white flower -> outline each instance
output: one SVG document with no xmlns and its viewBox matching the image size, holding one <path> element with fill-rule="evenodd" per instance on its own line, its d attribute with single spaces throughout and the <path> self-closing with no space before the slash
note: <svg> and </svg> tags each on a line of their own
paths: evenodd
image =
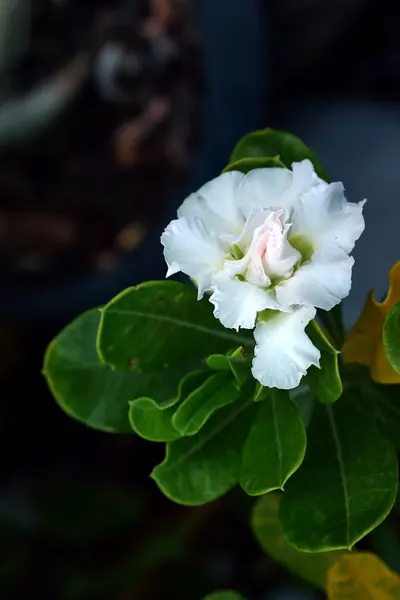
<svg viewBox="0 0 400 600">
<path fill-rule="evenodd" d="M 199 300 L 206 291 L 213 292 L 209 300 L 214 306 L 214 314 L 225 327 L 253 329 L 256 344 L 252 370 L 254 377 L 265 386 L 286 389 L 295 388 L 311 365 L 319 366 L 320 353 L 305 333 L 305 327 L 315 316 L 317 308 L 329 310 L 349 294 L 351 283 L 351 273 L 354 259 L 348 255 L 365 227 L 362 212 L 364 201 L 357 204 L 347 202 L 341 182 L 328 184 L 317 176 L 309 160 L 292 164 L 292 171 L 284 168 L 256 169 L 245 175 L 236 171 L 225 173 L 205 185 L 185 200 L 178 212 L 178 219 L 171 222 L 165 230 L 161 239 L 168 268 L 167 277 L 181 270 L 197 282 Z"/>
</svg>

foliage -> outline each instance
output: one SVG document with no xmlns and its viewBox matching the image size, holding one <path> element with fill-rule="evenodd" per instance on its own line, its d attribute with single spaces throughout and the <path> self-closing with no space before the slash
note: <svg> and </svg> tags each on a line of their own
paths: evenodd
<svg viewBox="0 0 400 600">
<path fill-rule="evenodd" d="M 147 282 L 122 292 L 101 309 L 89 311 L 67 326 L 47 348 L 43 373 L 61 409 L 87 425 L 104 431 L 136 434 L 150 441 L 166 444 L 165 459 L 153 469 L 151 476 L 165 496 L 178 503 L 193 506 L 214 501 L 237 485 L 249 496 L 268 494 L 257 501 L 252 514 L 252 528 L 264 551 L 315 586 L 323 587 L 328 572 L 328 597 L 340 598 L 338 579 L 368 568 L 376 559 L 361 554 L 349 555 L 347 551 L 383 521 L 391 510 L 397 495 L 397 456 L 399 423 L 398 386 L 377 385 L 365 371 L 348 364 L 357 361 L 371 368 L 373 380 L 398 384 L 400 369 L 400 304 L 396 304 L 398 264 L 392 269 L 390 294 L 382 304 L 370 298 L 359 321 L 344 344 L 342 364 L 338 344 L 343 332 L 340 308 L 321 316 L 325 329 L 312 320 L 306 332 L 321 354 L 321 368 L 311 367 L 297 390 L 289 391 L 264 388 L 254 380 L 251 371 L 254 342 L 251 332 L 226 329 L 214 317 L 208 300 L 198 301 L 192 285 L 168 281 Z M 225 170 L 247 171 L 261 167 L 290 167 L 291 162 L 309 158 L 322 178 L 328 176 L 312 151 L 293 135 L 267 129 L 246 135 L 237 145 Z M 206 600 L 237 600 L 241 597 L 232 592 L 216 592 Z M 374 564 L 368 575 L 371 587 L 379 584 Z M 392 574 L 382 574 L 392 582 Z"/>
</svg>

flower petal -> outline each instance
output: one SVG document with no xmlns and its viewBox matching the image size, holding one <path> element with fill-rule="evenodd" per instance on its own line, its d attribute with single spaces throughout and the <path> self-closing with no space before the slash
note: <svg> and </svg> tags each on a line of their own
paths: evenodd
<svg viewBox="0 0 400 600">
<path fill-rule="evenodd" d="M 201 298 L 204 292 L 211 289 L 212 276 L 222 268 L 226 251 L 224 242 L 209 234 L 201 220 L 196 218 L 192 219 L 180 218 L 171 222 L 167 227 L 161 237 L 161 242 L 164 247 L 164 256 L 168 266 L 167 277 L 181 271 L 196 280 L 198 287 L 198 297 Z"/>
<path fill-rule="evenodd" d="M 284 281 L 276 287 L 277 300 L 284 305 L 309 305 L 326 310 L 330 310 L 349 294 L 351 286 L 351 276 L 354 259 L 345 252 L 339 248 L 331 247 L 323 250 L 317 250 L 313 255 L 311 260 L 300 266 L 291 278 Z"/>
<path fill-rule="evenodd" d="M 343 184 L 338 182 L 327 185 L 323 182 L 302 195 L 292 214 L 292 222 L 291 235 L 298 234 L 307 238 L 316 249 L 329 245 L 337 246 L 348 253 L 352 252 L 355 242 L 362 234 L 365 225 L 362 211 L 365 201 L 356 204 L 347 202 L 345 197 Z"/>
<path fill-rule="evenodd" d="M 238 330 L 239 328 L 254 329 L 257 313 L 267 308 L 277 309 L 279 306 L 273 294 L 259 288 L 247 282 L 229 278 L 225 273 L 221 272 L 216 275 L 213 279 L 213 287 L 214 291 L 209 301 L 215 306 L 214 314 L 221 322 L 226 327 Z"/>
<path fill-rule="evenodd" d="M 316 311 L 313 307 L 301 307 L 291 313 L 274 312 L 266 322 L 257 323 L 254 333 L 256 344 L 252 368 L 253 375 L 263 386 L 284 389 L 292 389 L 298 386 L 302 377 L 311 365 L 319 366 L 320 352 L 311 342 L 304 330 L 307 324 L 314 318 Z"/>
<path fill-rule="evenodd" d="M 290 170 L 283 168 L 262 168 L 252 170 L 244 177 L 238 190 L 237 201 L 243 215 L 247 218 L 255 205 L 263 208 L 282 207 L 281 199 L 289 188 L 292 182 L 292 174 Z"/>
<path fill-rule="evenodd" d="M 217 235 L 230 234 L 240 235 L 244 224 L 244 219 L 236 203 L 236 194 L 245 175 L 238 171 L 224 173 L 202 186 L 197 192 L 190 195 L 183 203 L 178 211 L 178 217 L 185 217 L 189 219 L 196 217 L 201 219 L 208 231 Z"/>
<path fill-rule="evenodd" d="M 288 191 L 288 195 L 291 196 L 291 200 L 297 199 L 297 197 L 317 185 L 325 183 L 316 173 L 312 163 L 308 158 L 301 161 L 292 163 L 293 178 L 291 187 Z"/>
</svg>

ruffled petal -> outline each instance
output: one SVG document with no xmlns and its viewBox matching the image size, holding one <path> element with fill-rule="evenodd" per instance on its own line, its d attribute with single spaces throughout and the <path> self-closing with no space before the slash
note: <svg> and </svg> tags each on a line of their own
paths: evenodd
<svg viewBox="0 0 400 600">
<path fill-rule="evenodd" d="M 284 168 L 262 168 L 252 170 L 244 177 L 238 190 L 237 201 L 243 215 L 247 218 L 250 214 L 254 206 L 259 206 L 263 208 L 282 208 L 281 200 L 292 183 L 292 172 Z"/>
<path fill-rule="evenodd" d="M 276 287 L 276 298 L 284 306 L 298 305 L 311 305 L 326 310 L 330 310 L 350 293 L 351 285 L 351 278 L 354 259 L 348 256 L 346 252 L 335 246 L 321 250 L 317 250 L 313 255 L 311 260 L 300 266 L 291 278 L 284 281 Z"/>
<path fill-rule="evenodd" d="M 273 293 L 259 288 L 247 282 L 229 278 L 225 273 L 220 272 L 213 279 L 213 288 L 214 292 L 210 298 L 210 302 L 214 305 L 214 316 L 218 318 L 225 327 L 238 330 L 239 328 L 254 329 L 257 313 L 267 308 L 278 309 L 279 307 Z"/>
<path fill-rule="evenodd" d="M 302 194 L 317 185 L 327 185 L 316 173 L 313 165 L 311 161 L 305 158 L 303 161 L 292 163 L 292 171 L 293 175 L 292 184 L 287 194 L 287 201 L 295 200 Z"/>
<path fill-rule="evenodd" d="M 198 286 L 198 297 L 201 298 L 204 292 L 211 289 L 212 276 L 222 268 L 226 252 L 225 243 L 215 237 L 211 236 L 200 219 L 194 218 L 190 219 L 180 218 L 171 222 L 165 230 L 161 237 L 161 242 L 164 247 L 164 256 L 168 266 L 167 277 L 181 271 L 195 280 Z"/>
<path fill-rule="evenodd" d="M 199 218 L 203 223 L 209 232 L 219 236 L 232 234 L 238 236 L 241 232 L 245 221 L 237 205 L 236 200 L 237 192 L 245 175 L 237 171 L 233 171 L 222 174 L 204 185 L 196 192 L 190 195 L 183 203 L 178 211 L 178 217 L 193 218 Z"/>
<path fill-rule="evenodd" d="M 321 183 L 302 195 L 295 207 L 291 218 L 292 222 L 291 235 L 297 234 L 305 237 L 315 249 L 327 246 L 335 246 L 350 254 L 355 243 L 362 233 L 365 225 L 362 211 L 365 201 L 358 203 L 351 203 L 346 201 L 343 184 L 338 182 L 330 184 Z"/>
<path fill-rule="evenodd" d="M 301 307 L 291 313 L 274 312 L 266 322 L 257 323 L 254 333 L 256 343 L 252 369 L 253 376 L 264 386 L 273 388 L 286 389 L 296 388 L 311 365 L 319 366 L 320 352 L 312 343 L 305 332 L 305 327 L 314 317 L 317 311 L 312 307 Z"/>
</svg>

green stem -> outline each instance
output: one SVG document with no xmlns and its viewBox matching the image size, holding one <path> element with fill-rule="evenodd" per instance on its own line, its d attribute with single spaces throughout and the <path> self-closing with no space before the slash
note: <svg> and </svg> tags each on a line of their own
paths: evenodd
<svg viewBox="0 0 400 600">
<path fill-rule="evenodd" d="M 328 312 L 323 310 L 318 310 L 318 316 L 321 322 L 325 328 L 331 339 L 331 340 L 338 350 L 343 346 L 345 338 L 345 330 L 342 317 L 341 305 L 336 305 L 332 310 Z"/>
</svg>

